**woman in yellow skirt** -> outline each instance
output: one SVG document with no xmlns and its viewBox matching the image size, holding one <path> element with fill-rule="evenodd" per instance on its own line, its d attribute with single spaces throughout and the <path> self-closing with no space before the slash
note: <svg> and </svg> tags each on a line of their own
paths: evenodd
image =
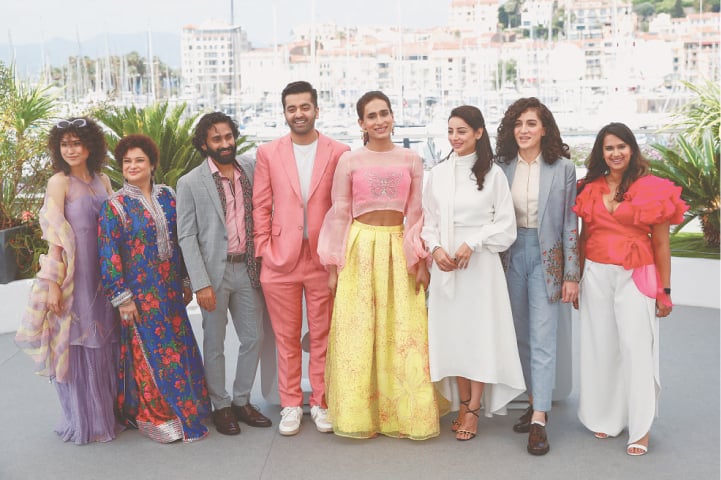
<svg viewBox="0 0 721 480">
<path fill-rule="evenodd" d="M 381 435 L 422 440 L 439 435 L 439 411 L 429 372 L 425 291 L 429 278 L 426 262 L 427 252 L 420 237 L 422 222 L 421 196 L 423 176 L 422 159 L 411 151 L 394 145 L 391 138 L 394 120 L 389 98 L 377 90 L 362 95 L 356 106 L 365 146 L 342 155 L 335 173 L 332 194 L 333 204 L 324 221 L 320 234 L 318 251 L 321 261 L 329 269 L 329 286 L 335 297 L 328 347 L 325 377 L 329 417 L 337 435 L 355 438 L 368 438 Z"/>
</svg>

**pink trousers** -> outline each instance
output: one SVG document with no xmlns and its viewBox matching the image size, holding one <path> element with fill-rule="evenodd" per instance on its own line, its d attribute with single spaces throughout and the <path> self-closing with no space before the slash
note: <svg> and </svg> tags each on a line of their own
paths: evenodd
<svg viewBox="0 0 721 480">
<path fill-rule="evenodd" d="M 312 391 L 309 402 L 312 407 L 316 405 L 326 408 L 324 375 L 328 335 L 332 309 L 332 302 L 328 287 L 328 275 L 325 269 L 313 263 L 307 240 L 303 244 L 299 262 L 290 273 L 280 273 L 266 266 L 262 270 L 260 279 L 276 341 L 278 368 L 278 388 L 282 407 L 303 406 L 303 393 L 301 388 L 302 366 L 301 336 L 303 319 L 302 310 L 302 299 L 305 294 L 307 323 L 310 343 L 308 373 Z"/>
</svg>

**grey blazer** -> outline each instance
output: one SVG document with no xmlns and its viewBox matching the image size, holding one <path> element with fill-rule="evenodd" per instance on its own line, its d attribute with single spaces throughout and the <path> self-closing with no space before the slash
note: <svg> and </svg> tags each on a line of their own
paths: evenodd
<svg viewBox="0 0 721 480">
<path fill-rule="evenodd" d="M 562 282 L 567 281 L 579 281 L 579 259 L 577 246 L 578 236 L 578 224 L 577 215 L 572 210 L 576 196 L 576 178 L 575 165 L 567 158 L 561 158 L 551 165 L 544 161 L 540 161 L 540 180 L 538 206 L 538 234 L 547 293 L 550 301 L 555 302 L 561 298 Z M 510 188 L 514 178 L 518 157 L 507 163 L 501 161 L 497 162 L 506 175 Z"/>
<path fill-rule="evenodd" d="M 227 259 L 227 236 L 224 212 L 219 198 L 218 191 L 207 162 L 203 161 L 200 165 L 180 178 L 177 184 L 178 239 L 194 292 L 211 285 L 217 292 L 222 284 Z M 252 156 L 243 155 L 236 159 L 239 165 L 243 169 L 252 185 L 254 169 L 254 160 Z"/>
</svg>

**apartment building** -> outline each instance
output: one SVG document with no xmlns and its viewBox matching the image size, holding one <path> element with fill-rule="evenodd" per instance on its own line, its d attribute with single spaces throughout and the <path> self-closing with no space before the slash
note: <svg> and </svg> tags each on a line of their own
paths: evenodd
<svg viewBox="0 0 721 480">
<path fill-rule="evenodd" d="M 247 38 L 246 32 L 238 25 L 231 26 L 221 22 L 208 22 L 199 26 L 188 25 L 183 28 L 181 39 L 181 67 L 183 83 L 183 93 L 201 99 L 216 100 L 223 95 L 230 95 L 241 90 L 243 73 L 239 67 L 242 53 L 250 51 L 251 45 Z"/>
</svg>

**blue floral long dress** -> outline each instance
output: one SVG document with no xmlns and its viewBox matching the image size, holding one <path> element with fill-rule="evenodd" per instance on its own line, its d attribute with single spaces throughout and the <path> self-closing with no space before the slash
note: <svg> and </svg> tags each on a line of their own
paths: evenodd
<svg viewBox="0 0 721 480">
<path fill-rule="evenodd" d="M 164 443 L 180 440 L 190 442 L 205 437 L 209 430 L 200 422 L 209 416 L 210 406 L 200 353 L 186 311 L 182 296 L 182 282 L 185 270 L 181 259 L 177 239 L 175 194 L 168 186 L 154 185 L 150 201 L 146 200 L 139 189 L 127 183 L 103 204 L 99 221 L 99 242 L 102 282 L 106 293 L 115 307 L 130 299 L 134 300 L 141 318 L 139 322 L 122 321 L 118 402 L 119 409 L 126 423 L 137 428 L 151 439 Z"/>
</svg>

